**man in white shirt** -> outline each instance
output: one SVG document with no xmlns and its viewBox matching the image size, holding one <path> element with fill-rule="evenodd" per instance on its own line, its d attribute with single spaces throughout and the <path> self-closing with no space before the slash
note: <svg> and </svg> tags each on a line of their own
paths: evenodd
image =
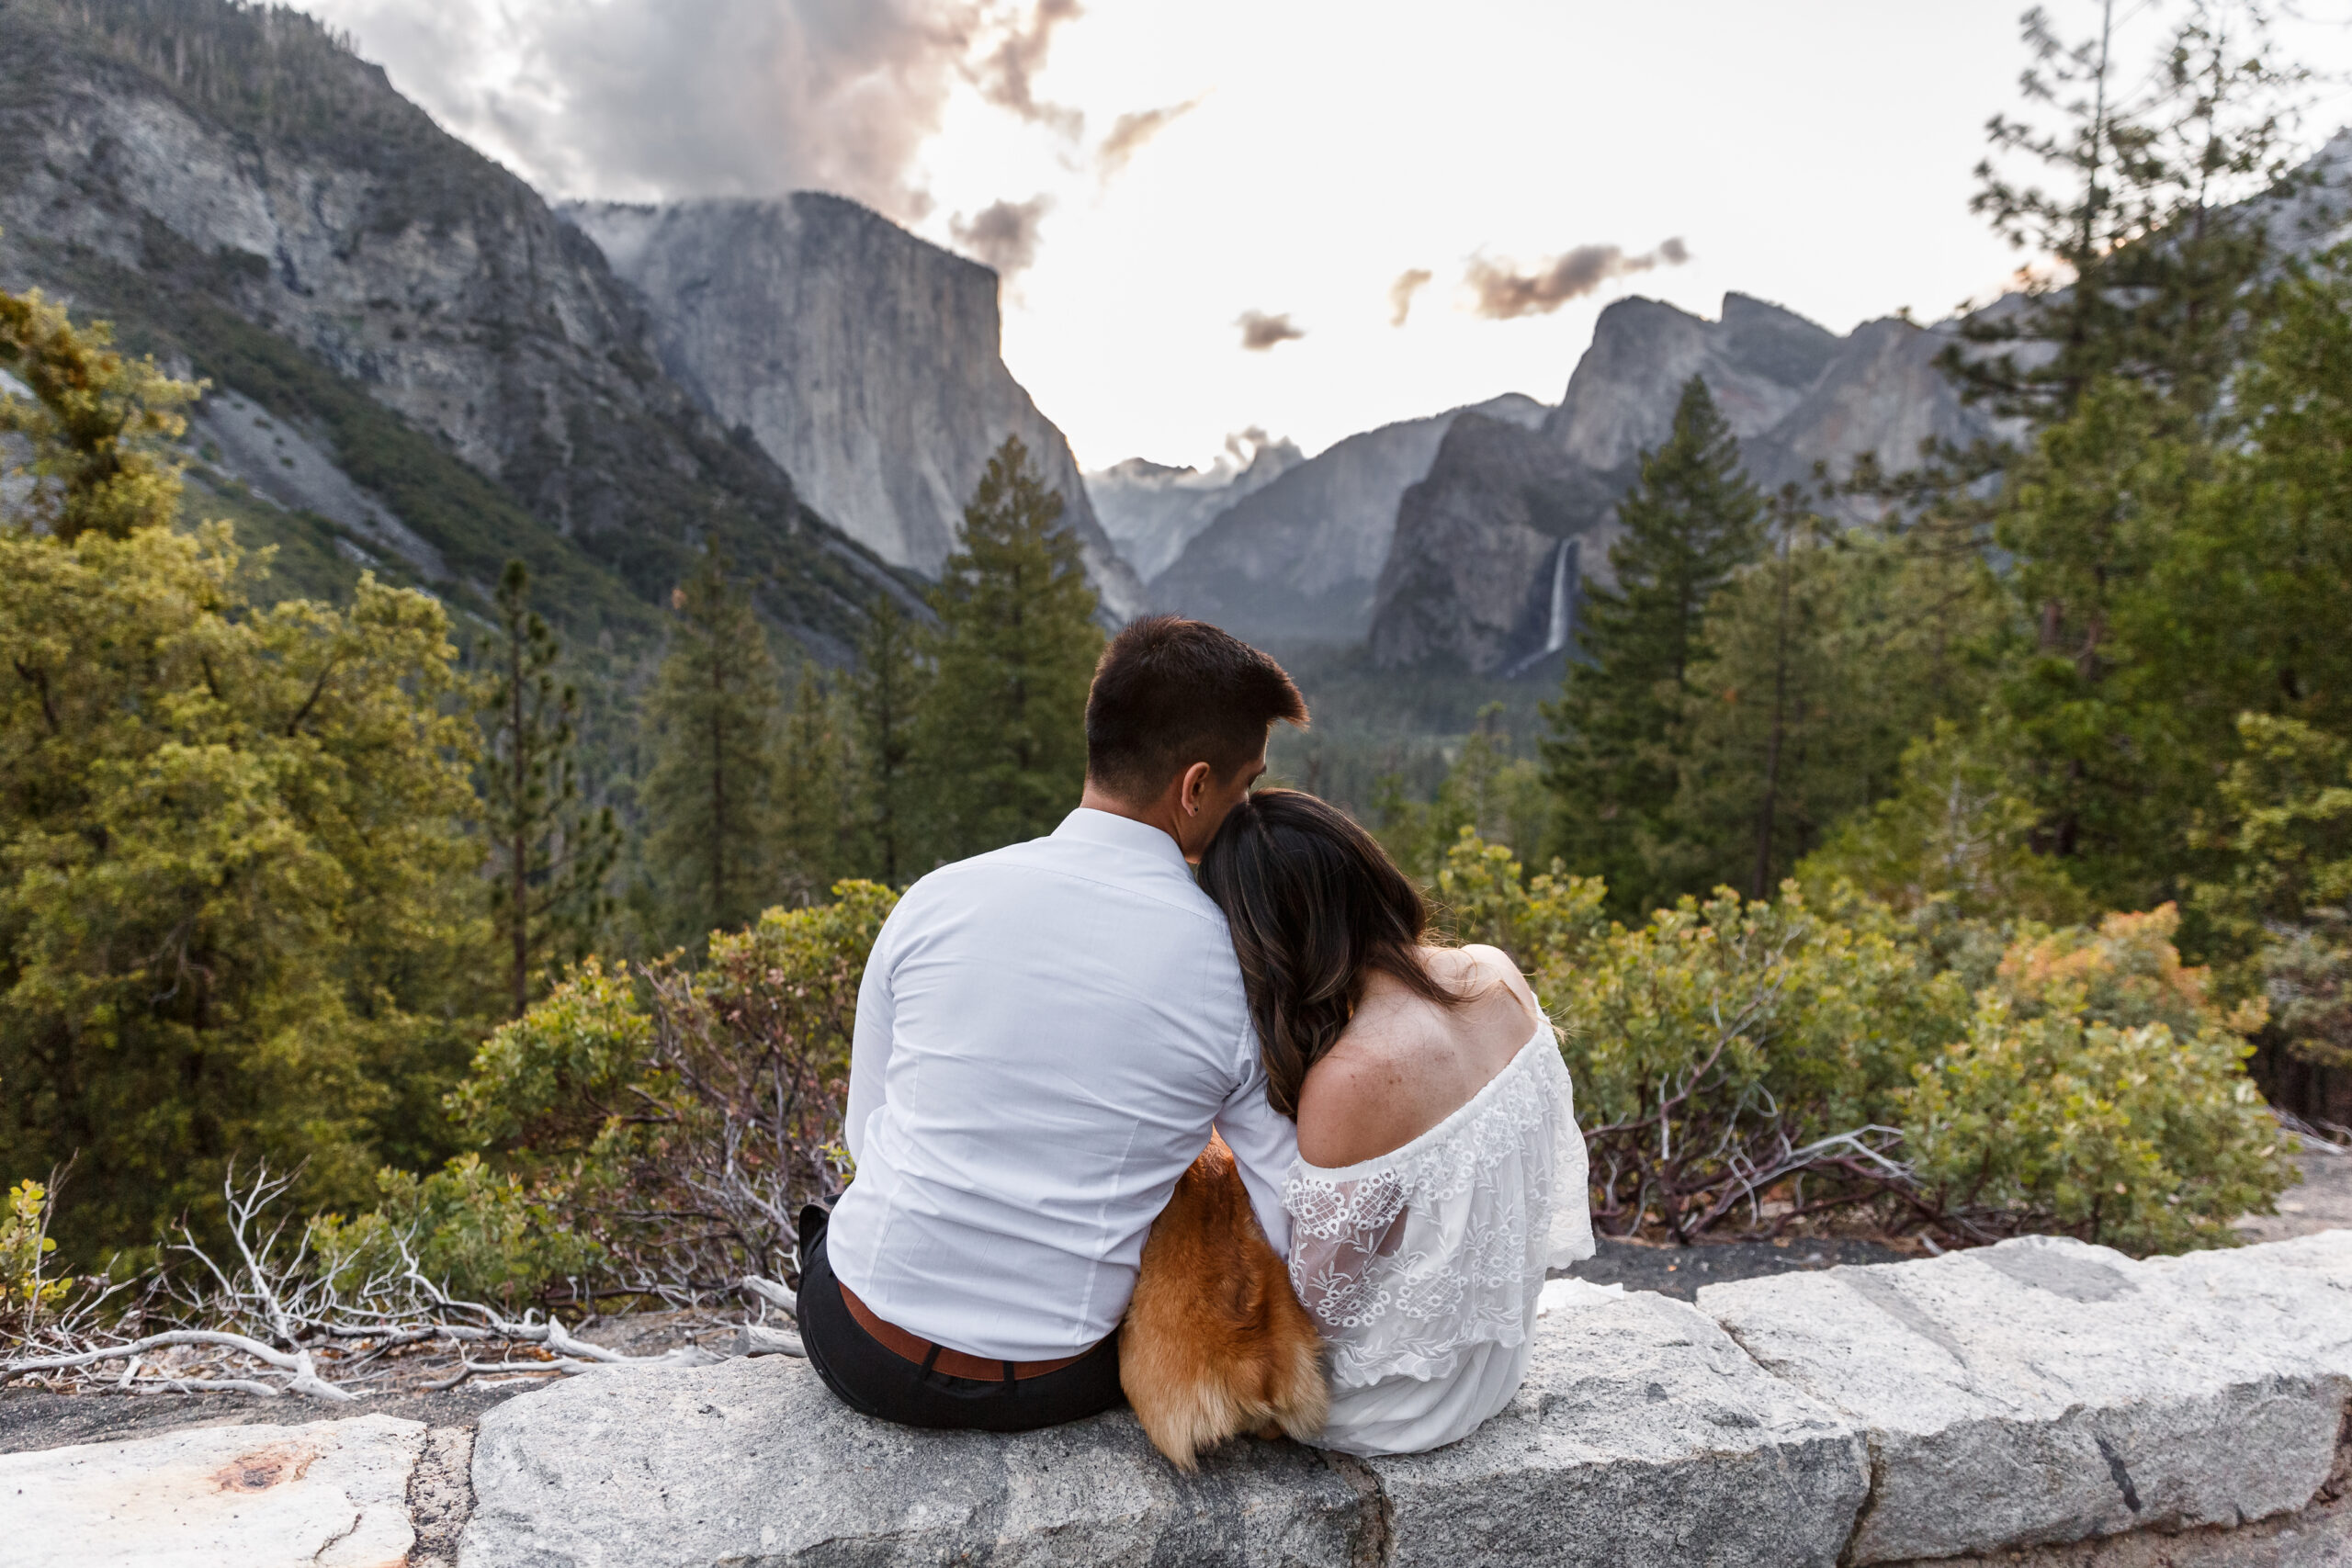
<svg viewBox="0 0 2352 1568">
<path fill-rule="evenodd" d="M 1305 702 L 1275 661 L 1213 626 L 1164 615 L 1136 622 L 1110 642 L 1087 704 L 1088 773 L 1081 803 L 1051 835 L 941 868 L 912 886 L 884 927 L 864 971 L 844 1132 L 858 1171 L 829 1218 L 813 1208 L 803 1218 L 800 1322 L 810 1359 L 831 1388 L 854 1409 L 910 1425 L 1012 1431 L 1080 1418 L 1120 1403 L 1114 1332 L 1131 1294 L 1146 1233 L 1215 1126 L 1232 1149 L 1261 1224 L 1279 1253 L 1288 1239 L 1278 1184 L 1295 1152 L 1295 1125 L 1271 1108 L 1237 962 L 1222 914 L 1195 886 L 1190 867 L 1261 771 L 1273 722 L 1306 723 Z"/>
</svg>

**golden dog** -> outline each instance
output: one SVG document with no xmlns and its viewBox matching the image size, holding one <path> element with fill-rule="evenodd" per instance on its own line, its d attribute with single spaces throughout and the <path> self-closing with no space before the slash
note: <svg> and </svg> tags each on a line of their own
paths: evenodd
<svg viewBox="0 0 2352 1568">
<path fill-rule="evenodd" d="M 1244 1431 L 1310 1440 L 1319 1433 L 1328 1416 L 1329 1394 L 1316 1327 L 1292 1289 L 1283 1262 L 1272 1250 L 1257 1223 L 1229 1148 L 1216 1135 L 1184 1174 L 1148 1236 L 1134 1295 L 1119 1333 L 1120 1377 L 1125 1393 L 1152 1443 L 1182 1471 L 1194 1471 L 1198 1453 Z"/>
</svg>

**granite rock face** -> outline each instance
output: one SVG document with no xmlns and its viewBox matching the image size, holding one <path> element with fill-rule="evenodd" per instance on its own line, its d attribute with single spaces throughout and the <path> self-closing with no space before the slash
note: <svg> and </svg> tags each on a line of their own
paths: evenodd
<svg viewBox="0 0 2352 1568">
<path fill-rule="evenodd" d="M 1475 419 L 1522 431 L 1534 429 L 1551 411 L 1531 398 L 1510 394 L 1419 420 L 1400 422 L 1343 439 L 1223 510 L 1149 585 L 1154 606 L 1205 618 L 1250 638 L 1309 637 L 1352 641 L 1369 626 L 1375 585 L 1390 558 L 1401 497 L 1426 474 L 1456 423 Z"/>
<path fill-rule="evenodd" d="M 1399 1568 L 1476 1568 L 1541 1562 L 1609 1568 L 1833 1568 L 1870 1484 L 1862 1432 L 1835 1411 L 1760 1371 L 1709 1318 L 1683 1303 L 1639 1293 L 1565 1307 L 1544 1319 L 1528 1376 L 1513 1404 L 1466 1439 L 1427 1454 L 1369 1460 L 1389 1502 L 1392 1562 Z"/>
<path fill-rule="evenodd" d="M 1292 441 L 1266 439 L 1250 447 L 1246 463 L 1223 457 L 1208 470 L 1157 463 L 1136 457 L 1083 476 L 1090 496 L 1106 533 L 1146 583 L 1173 563 L 1192 539 L 1236 504 L 1306 460 Z M 1239 448 L 1240 438 L 1228 438 L 1228 451 Z"/>
<path fill-rule="evenodd" d="M 706 1368 L 594 1372 L 492 1411 L 481 1422 L 473 1457 L 477 1508 L 461 1541 L 464 1568 L 553 1568 L 556 1564 L 625 1563 L 639 1568 L 718 1564 L 867 1564 L 985 1561 L 993 1564 L 1293 1564 L 1346 1568 L 1358 1558 L 1366 1524 L 1360 1486 L 1312 1451 L 1286 1444 L 1229 1444 L 1192 1477 L 1180 1476 L 1149 1446 L 1125 1411 L 1047 1431 L 1012 1436 L 921 1432 L 862 1417 L 835 1401 L 804 1360 L 770 1358 Z"/>
<path fill-rule="evenodd" d="M 1099 525 L 1068 443 L 1001 363 L 997 274 L 912 235 L 854 202 L 829 194 L 801 193 L 778 200 L 701 200 L 663 205 L 568 204 L 561 212 L 644 299 L 663 364 L 728 427 L 745 427 L 823 515 L 886 559 L 935 576 L 954 546 L 957 525 L 989 457 L 1008 435 L 1020 437 L 1050 488 L 1058 491 L 1107 613 L 1123 620 L 1141 608 L 1141 584 Z"/>
<path fill-rule="evenodd" d="M 168 7 L 125 0 L 20 0 L 0 13 L 0 287 L 39 286 L 88 311 L 149 322 L 163 333 L 219 310 L 288 344 L 503 488 L 548 534 L 547 549 L 584 551 L 647 602 L 664 598 L 706 530 L 763 541 L 763 570 L 777 576 L 770 605 L 842 640 L 861 606 L 891 575 L 803 505 L 786 473 L 763 454 L 739 446 L 661 367 L 642 310 L 594 247 L 521 180 L 439 128 L 333 34 L 299 11 L 203 0 Z M 195 369 L 265 403 L 287 384 L 259 348 L 221 351 L 217 333 Z M 444 564 L 431 550 L 407 549 L 409 563 L 433 581 Z M 396 527 L 360 531 L 396 553 L 405 544 Z M 470 584 L 485 593 L 501 563 L 492 558 Z"/>
<path fill-rule="evenodd" d="M 0 1456 L 0 1568 L 383 1568 L 406 1562 L 415 1540 L 405 1498 L 409 1479 L 425 1445 L 426 1428 L 420 1423 L 375 1414 L 345 1422 L 201 1428 L 140 1439 Z"/>
<path fill-rule="evenodd" d="M 2345 1299 L 2336 1284 L 2307 1291 L 2303 1272 L 2259 1249 L 2234 1269 L 2187 1258 L 2161 1268 L 2064 1238 L 2030 1237 L 1923 1262 L 1758 1280 L 1702 1288 L 1698 1301 L 1762 1367 L 1868 1428 L 1874 1484 L 1845 1560 L 1855 1565 L 2071 1540 L 2138 1529 L 2239 1524 L 2305 1507 L 2331 1473 L 2352 1382 L 2324 1353 Z M 2310 1272 L 2332 1281 L 2339 1259 L 2330 1252 Z"/>
<path fill-rule="evenodd" d="M 1539 428 L 1448 445 L 1398 512 L 1393 547 L 1373 606 L 1369 640 L 1374 662 L 1391 668 L 1446 660 L 1483 673 L 1525 664 L 1558 643 L 1553 619 L 1540 611 L 1562 547 L 1574 544 L 1579 581 L 1607 583 L 1616 502 L 1638 477 L 1640 456 L 1667 439 L 1683 387 L 1693 375 L 1704 381 L 1735 434 L 1750 477 L 1766 489 L 1809 479 L 1817 461 L 1841 475 L 1866 452 L 1892 470 L 1914 465 L 1923 438 L 1967 442 L 1996 428 L 1985 415 L 1964 406 L 1933 363 L 1951 336 L 1894 320 L 1866 323 L 1843 339 L 1781 307 L 1730 293 L 1713 322 L 1646 298 L 1621 299 L 1604 310 L 1562 400 Z"/>
</svg>

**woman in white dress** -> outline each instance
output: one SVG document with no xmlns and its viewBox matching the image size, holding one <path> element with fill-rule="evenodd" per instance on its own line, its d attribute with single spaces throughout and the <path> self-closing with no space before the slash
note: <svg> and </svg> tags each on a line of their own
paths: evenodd
<svg viewBox="0 0 2352 1568">
<path fill-rule="evenodd" d="M 1497 948 L 1434 946 L 1423 900 L 1367 832 L 1315 796 L 1270 788 L 1234 810 L 1201 862 L 1201 886 L 1227 915 L 1268 1073 L 1270 1103 L 1297 1122 L 1299 1155 L 1283 1187 L 1291 1225 L 1290 1279 L 1326 1341 L 1332 1402 L 1325 1446 L 1359 1455 L 1423 1451 L 1463 1438 L 1510 1402 L 1525 1374 L 1545 1269 L 1592 1255 L 1585 1153 L 1555 1034 L 1517 967 Z"/>
</svg>

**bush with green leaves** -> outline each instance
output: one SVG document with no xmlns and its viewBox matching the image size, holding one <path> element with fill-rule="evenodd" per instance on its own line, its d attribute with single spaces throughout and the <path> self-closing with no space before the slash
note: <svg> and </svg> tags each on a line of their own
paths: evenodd
<svg viewBox="0 0 2352 1568">
<path fill-rule="evenodd" d="M 1776 901 L 1686 898 L 1635 929 L 1603 920 L 1599 884 L 1554 870 L 1530 877 L 1507 850 L 1463 834 L 1434 889 L 1455 935 L 1503 946 L 1530 975 L 1563 1036 L 1592 1160 L 1595 1220 L 1618 1235 L 1648 1225 L 1684 1240 L 1728 1223 L 1774 1226 L 1841 1209 L 1867 1207 L 1896 1229 L 1928 1225 L 1960 1242 L 2030 1230 L 2060 1232 L 2136 1250 L 2228 1244 L 2230 1218 L 2267 1208 L 2290 1179 L 2279 1134 L 2243 1068 L 2259 1006 L 2224 1010 L 2175 949 L 2176 910 L 2111 916 L 2098 927 L 2021 925 L 2007 932 L 1963 921 L 1939 898 L 1910 917 L 1837 887 L 1812 902 L 1792 882 Z"/>
<path fill-rule="evenodd" d="M 469 1077 L 451 1097 L 452 1115 L 516 1187 L 467 1175 L 468 1218 L 443 1220 L 453 1258 L 508 1259 L 543 1281 L 557 1261 L 515 1242 L 514 1217 L 537 1207 L 595 1249 L 594 1269 L 607 1288 L 672 1295 L 725 1289 L 745 1271 L 783 1279 L 792 1271 L 800 1205 L 835 1193 L 845 1179 L 841 1129 L 856 998 L 867 953 L 898 896 L 872 882 L 838 883 L 833 902 L 798 909 L 772 908 L 747 931 L 712 933 L 707 961 L 693 969 L 678 954 L 639 964 L 582 964 L 526 1015 L 501 1029 L 478 1051 Z"/>
</svg>

